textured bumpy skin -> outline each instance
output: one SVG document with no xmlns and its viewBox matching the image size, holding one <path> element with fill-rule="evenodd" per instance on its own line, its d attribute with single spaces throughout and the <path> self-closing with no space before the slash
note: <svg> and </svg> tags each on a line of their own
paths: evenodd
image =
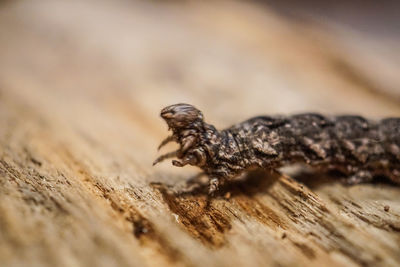
<svg viewBox="0 0 400 267">
<path fill-rule="evenodd" d="M 161 116 L 167 123 L 173 134 L 162 142 L 161 147 L 171 141 L 179 142 L 180 148 L 176 151 L 159 157 L 154 164 L 171 157 L 176 157 L 182 161 L 173 160 L 173 165 L 181 167 L 187 164 L 198 166 L 210 177 L 210 193 L 214 192 L 220 183 L 233 178 L 247 170 L 256 168 L 273 169 L 295 163 L 304 163 L 323 171 L 338 170 L 347 176 L 347 182 L 351 184 L 370 181 L 375 175 L 382 175 L 386 176 L 396 183 L 400 184 L 400 118 L 389 118 L 376 122 L 370 121 L 359 116 L 344 116 L 328 117 L 312 113 L 301 114 L 290 116 L 263 116 L 252 118 L 222 131 L 218 131 L 215 127 L 204 122 L 202 113 L 194 107 L 188 104 L 177 104 L 164 108 L 161 112 Z"/>
</svg>

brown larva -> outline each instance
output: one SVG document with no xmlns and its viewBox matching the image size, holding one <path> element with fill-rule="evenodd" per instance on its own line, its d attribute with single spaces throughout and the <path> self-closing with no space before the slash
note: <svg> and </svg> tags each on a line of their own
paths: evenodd
<svg viewBox="0 0 400 267">
<path fill-rule="evenodd" d="M 255 168 L 272 169 L 295 163 L 304 163 L 321 170 L 339 170 L 347 176 L 347 182 L 351 184 L 370 181 L 375 175 L 385 175 L 396 183 L 400 183 L 400 118 L 388 118 L 377 122 L 371 121 L 359 116 L 340 116 L 330 117 L 312 113 L 298 114 L 290 116 L 263 116 L 255 117 L 235 125 L 219 132 L 214 126 L 204 122 L 202 112 L 190 104 L 175 104 L 162 109 L 161 116 L 167 123 L 172 134 L 161 143 L 160 148 L 171 141 L 177 142 L 180 146 L 178 150 L 161 156 L 155 161 L 154 165 L 166 159 L 174 157 L 180 160 L 171 161 L 174 166 L 182 167 L 188 164 L 200 167 L 210 179 L 209 194 L 216 191 L 220 183 L 232 179 L 244 171 Z"/>
</svg>

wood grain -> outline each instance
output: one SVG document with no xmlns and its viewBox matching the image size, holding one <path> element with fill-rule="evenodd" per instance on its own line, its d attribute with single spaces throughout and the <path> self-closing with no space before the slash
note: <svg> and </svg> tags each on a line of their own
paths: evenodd
<svg viewBox="0 0 400 267">
<path fill-rule="evenodd" d="M 279 12 L 276 7 L 257 3 L 219 1 L 207 4 L 188 2 L 76 1 L 4 1 L 0 6 L 0 266 L 250 266 L 271 265 L 294 266 L 398 266 L 400 262 L 400 188 L 386 183 L 366 184 L 346 187 L 321 174 L 284 174 L 252 173 L 225 188 L 221 195 L 208 202 L 206 194 L 177 194 L 197 169 L 176 168 L 167 163 L 150 167 L 157 154 L 156 147 L 167 134 L 167 128 L 158 116 L 159 109 L 169 104 L 187 102 L 200 107 L 208 121 L 221 128 L 254 115 L 316 111 L 332 114 L 355 113 L 374 118 L 400 115 L 398 74 L 397 61 L 393 47 L 400 44 L 396 35 L 380 39 L 344 24 L 316 18 L 299 20 Z M 379 47 L 375 55 L 370 55 L 371 47 Z"/>
</svg>

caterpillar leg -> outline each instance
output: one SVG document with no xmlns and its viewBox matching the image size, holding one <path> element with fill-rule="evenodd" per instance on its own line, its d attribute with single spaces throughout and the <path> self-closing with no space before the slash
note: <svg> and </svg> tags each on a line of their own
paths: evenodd
<svg viewBox="0 0 400 267">
<path fill-rule="evenodd" d="M 399 184 L 400 184 L 400 170 L 395 169 L 387 173 L 387 177 L 393 182 Z"/>
<path fill-rule="evenodd" d="M 366 170 L 360 170 L 353 174 L 349 177 L 345 179 L 345 183 L 349 185 L 353 185 L 361 183 L 364 183 L 372 181 L 373 177 L 372 173 L 370 171 Z"/>
<path fill-rule="evenodd" d="M 181 161 L 175 160 L 172 161 L 172 163 L 173 165 L 178 167 L 182 167 L 188 164 L 193 165 L 195 165 L 197 161 L 197 159 L 192 155 L 188 155 L 184 157 Z"/>
<path fill-rule="evenodd" d="M 170 152 L 160 156 L 153 162 L 153 166 L 167 159 L 172 158 L 177 156 L 179 152 L 179 150 L 171 152 Z"/>
<path fill-rule="evenodd" d="M 209 182 L 209 195 L 214 195 L 214 193 L 218 190 L 219 184 L 220 184 L 219 179 L 215 178 L 211 178 Z"/>
</svg>

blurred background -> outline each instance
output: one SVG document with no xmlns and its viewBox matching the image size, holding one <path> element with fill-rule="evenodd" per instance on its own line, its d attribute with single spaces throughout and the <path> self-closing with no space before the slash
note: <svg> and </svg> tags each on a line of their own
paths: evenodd
<svg viewBox="0 0 400 267">
<path fill-rule="evenodd" d="M 198 169 L 172 167 L 168 161 L 151 168 L 159 144 L 167 135 L 167 127 L 159 116 L 160 110 L 167 105 L 183 102 L 191 103 L 203 111 L 206 121 L 220 129 L 260 114 L 287 114 L 312 111 L 328 114 L 359 114 L 376 119 L 400 114 L 400 1 L 344 0 L 329 1 L 295 0 L 267 1 L 244 1 L 24 0 L 0 0 L 0 265 L 8 266 L 245 266 L 395 266 L 399 261 L 399 187 L 371 184 L 345 187 L 338 183 L 322 183 L 309 187 L 283 177 L 274 183 L 240 186 L 230 196 L 213 199 L 211 205 L 205 195 L 173 195 L 166 188 L 183 185 Z M 168 146 L 161 153 L 172 150 Z"/>
<path fill-rule="evenodd" d="M 89 135 L 97 123 L 103 128 L 113 128 L 112 121 L 118 120 L 135 128 L 126 131 L 127 136 L 133 132 L 137 140 L 144 140 L 135 144 L 145 150 L 153 146 L 165 133 L 165 126 L 158 118 L 159 109 L 169 104 L 187 102 L 195 105 L 202 110 L 209 121 L 223 127 L 255 115 L 316 111 L 327 113 L 357 113 L 375 118 L 400 115 L 400 32 L 399 5 L 397 1 L 291 1 L 130 1 L 78 0 L 66 1 L 43 0 L 39 1 L 0 1 L 0 91 L 26 100 L 26 104 L 72 127 L 90 127 Z M 121 134 L 123 130 L 114 125 L 115 134 Z"/>
</svg>

